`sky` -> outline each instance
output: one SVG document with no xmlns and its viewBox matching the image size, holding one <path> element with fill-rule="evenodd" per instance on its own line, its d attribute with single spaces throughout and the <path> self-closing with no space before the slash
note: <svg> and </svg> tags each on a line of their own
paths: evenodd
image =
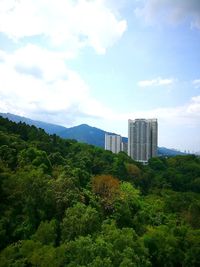
<svg viewBox="0 0 200 267">
<path fill-rule="evenodd" d="M 67 0 L 0 0 L 0 112 L 7 112 L 38 120 L 70 127 L 85 123 L 104 130 L 127 136 L 128 128 L 128 119 L 145 118 L 158 118 L 158 145 L 193 152 L 200 151 L 200 0 Z"/>
</svg>

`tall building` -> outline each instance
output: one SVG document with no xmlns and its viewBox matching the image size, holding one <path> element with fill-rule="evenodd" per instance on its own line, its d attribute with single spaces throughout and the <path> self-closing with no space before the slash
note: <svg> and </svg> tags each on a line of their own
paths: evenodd
<svg viewBox="0 0 200 267">
<path fill-rule="evenodd" d="M 128 123 L 128 155 L 135 160 L 138 161 L 145 163 L 152 157 L 158 156 L 157 155 L 157 148 L 158 132 L 157 119 L 140 119 L 130 120 L 129 118 Z"/>
<path fill-rule="evenodd" d="M 105 136 L 105 150 L 109 150 L 113 152 L 114 153 L 119 153 L 121 151 L 121 147 L 122 137 L 119 135 L 110 134 L 106 133 Z"/>
</svg>

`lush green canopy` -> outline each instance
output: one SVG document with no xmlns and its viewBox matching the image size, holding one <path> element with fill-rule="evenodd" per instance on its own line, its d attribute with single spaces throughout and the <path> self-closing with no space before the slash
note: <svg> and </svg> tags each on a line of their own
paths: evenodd
<svg viewBox="0 0 200 267">
<path fill-rule="evenodd" d="M 71 140 L 64 140 L 55 135 L 48 135 L 43 130 L 22 123 L 16 124 L 0 117 L 0 267 L 17 267 L 40 266 L 59 267 L 64 266 L 115 267 L 196 267 L 200 265 L 200 159 L 192 155 L 169 158 L 154 158 L 150 160 L 148 166 L 143 166 L 131 159 L 125 153 L 114 154 L 108 151 Z"/>
</svg>

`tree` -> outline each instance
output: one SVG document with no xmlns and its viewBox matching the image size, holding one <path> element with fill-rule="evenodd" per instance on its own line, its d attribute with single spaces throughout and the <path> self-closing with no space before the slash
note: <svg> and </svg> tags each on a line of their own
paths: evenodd
<svg viewBox="0 0 200 267">
<path fill-rule="evenodd" d="M 133 225 L 133 219 L 136 214 L 140 208 L 141 207 L 141 203 L 140 192 L 137 188 L 136 190 L 133 185 L 128 182 L 121 182 L 120 185 L 120 193 L 114 205 L 115 209 L 113 216 L 116 220 L 118 225 L 121 227 L 132 227 Z"/>
<path fill-rule="evenodd" d="M 62 220 L 63 217 L 67 208 L 71 207 L 76 203 L 80 201 L 83 201 L 83 197 L 77 185 L 77 182 L 75 178 L 71 177 L 71 171 L 68 167 L 66 172 L 62 167 L 55 171 L 58 172 L 58 177 L 54 177 L 56 178 L 49 181 L 50 192 L 52 192 L 53 198 L 53 202 L 55 206 L 55 211 L 54 215 L 57 220 Z"/>
<path fill-rule="evenodd" d="M 126 166 L 126 170 L 127 168 L 128 175 L 132 181 L 137 178 L 140 178 L 141 176 L 141 172 L 140 168 L 136 165 L 131 163 L 127 163 Z"/>
<path fill-rule="evenodd" d="M 187 236 L 186 236 L 185 240 L 187 244 L 187 248 L 185 254 L 184 262 L 183 266 L 186 267 L 188 266 L 193 267 L 199 267 L 200 265 L 200 256 L 199 258 L 200 252 L 200 230 L 191 230 L 187 232 Z"/>
<path fill-rule="evenodd" d="M 115 178 L 110 175 L 98 175 L 100 176 L 95 176 L 92 181 L 92 189 L 95 194 L 100 197 L 101 202 L 105 210 L 112 210 L 114 202 L 119 194 L 120 190 L 119 184 L 120 186 L 119 180 Z"/>
<path fill-rule="evenodd" d="M 85 205 L 81 203 L 78 203 L 72 207 L 67 209 L 65 216 L 62 223 L 61 228 L 62 242 L 72 240 L 77 237 L 79 236 L 83 236 L 94 233 L 98 230 L 100 223 L 100 219 L 97 211 L 93 208 L 89 206 L 85 206 Z"/>
<path fill-rule="evenodd" d="M 165 168 L 167 167 L 165 161 L 164 163 L 165 159 L 164 158 L 160 158 L 154 157 L 153 159 L 152 157 L 149 161 L 149 167 L 153 169 L 153 170 L 160 171 L 167 169 Z"/>
<path fill-rule="evenodd" d="M 54 245 L 56 244 L 57 232 L 56 234 L 57 226 L 56 221 L 54 220 L 49 221 L 51 222 L 46 221 L 42 221 L 39 226 L 35 233 L 32 237 L 33 240 L 38 241 L 44 245 Z"/>
<path fill-rule="evenodd" d="M 128 264 L 127 266 L 149 267 L 151 264 L 148 258 L 148 250 L 144 246 L 143 242 L 139 239 L 135 232 L 132 228 L 126 228 L 118 229 L 114 221 L 111 221 L 111 223 L 104 222 L 102 225 L 102 231 L 100 237 L 104 240 L 107 251 L 107 255 L 111 260 L 114 266 L 125 266 L 126 262 Z"/>
<path fill-rule="evenodd" d="M 155 228 L 150 227 L 147 232 L 143 237 L 144 244 L 146 248 L 148 248 L 151 258 L 152 266 L 159 267 L 159 266 L 168 267 L 182 266 L 184 258 L 183 259 L 183 254 L 181 249 L 178 245 L 178 240 L 173 234 L 167 226 L 162 225 Z"/>
<path fill-rule="evenodd" d="M 37 167 L 41 167 L 44 169 L 42 170 L 47 170 L 47 171 L 51 170 L 52 167 L 48 157 L 45 151 L 42 151 L 37 149 L 33 147 L 30 147 L 30 148 L 22 150 L 19 155 L 18 157 L 18 161 L 20 166 L 23 167 L 27 165 L 32 165 Z"/>
</svg>

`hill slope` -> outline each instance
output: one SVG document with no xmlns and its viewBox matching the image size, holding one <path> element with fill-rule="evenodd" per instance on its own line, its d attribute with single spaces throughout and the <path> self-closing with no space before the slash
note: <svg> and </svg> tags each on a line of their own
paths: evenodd
<svg viewBox="0 0 200 267">
<path fill-rule="evenodd" d="M 12 121 L 17 123 L 21 121 L 29 125 L 33 125 L 37 127 L 37 128 L 41 128 L 45 130 L 47 133 L 51 134 L 55 134 L 60 135 L 58 134 L 66 129 L 66 128 L 62 126 L 53 124 L 40 121 L 34 120 L 24 117 L 16 115 L 9 113 L 0 113 L 0 116 L 4 117 L 2 118 L 7 118 Z"/>
<path fill-rule="evenodd" d="M 12 114 L 8 113 L 0 113 L 0 117 L 1 116 L 15 122 L 24 122 L 29 125 L 33 125 L 37 127 L 37 128 L 41 128 L 45 130 L 47 133 L 51 134 L 55 134 L 63 138 L 74 139 L 80 142 L 81 142 L 93 145 L 104 148 L 105 140 L 105 135 L 106 131 L 103 130 L 95 127 L 90 126 L 86 124 L 82 124 L 74 127 L 68 128 L 61 126 L 49 123 L 38 121 Z M 176 150 L 170 149 L 163 147 L 158 147 L 158 155 L 163 156 L 170 156 L 183 155 L 185 154 L 181 152 Z M 128 141 L 127 137 L 123 137 L 123 142 L 128 142 Z"/>
<path fill-rule="evenodd" d="M 169 158 L 164 157 L 150 159 L 148 167 L 134 161 L 124 153 L 115 154 L 97 147 L 67 139 L 63 139 L 55 135 L 48 135 L 44 130 L 21 123 L 16 123 L 0 117 L 0 263 L 0 267 L 12 266 L 29 267 L 39 266 L 60 267 L 65 266 L 106 267 L 127 266 L 149 267 L 158 266 L 170 266 L 199 267 L 200 235 L 200 165 L 200 158 L 194 155 L 180 156 Z"/>
</svg>

